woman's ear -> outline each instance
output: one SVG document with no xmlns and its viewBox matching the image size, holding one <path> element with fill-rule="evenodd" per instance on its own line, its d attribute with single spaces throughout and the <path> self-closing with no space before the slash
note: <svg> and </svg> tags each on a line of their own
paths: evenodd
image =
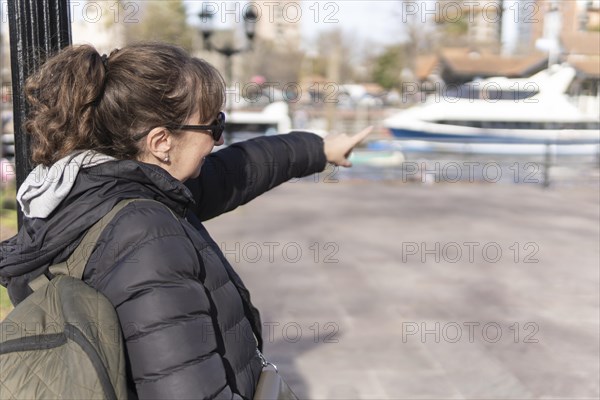
<svg viewBox="0 0 600 400">
<path fill-rule="evenodd" d="M 152 155 L 157 159 L 164 162 L 169 159 L 169 152 L 173 147 L 173 136 L 167 128 L 163 127 L 157 127 L 152 129 L 146 137 L 146 151 L 148 155 Z"/>
</svg>

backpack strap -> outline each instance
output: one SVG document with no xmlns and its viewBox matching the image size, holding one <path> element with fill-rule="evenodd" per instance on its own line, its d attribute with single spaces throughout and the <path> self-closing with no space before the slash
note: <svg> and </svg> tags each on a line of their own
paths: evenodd
<svg viewBox="0 0 600 400">
<path fill-rule="evenodd" d="M 112 221 L 116 214 L 129 204 L 133 202 L 145 201 L 163 204 L 157 201 L 148 199 L 127 199 L 119 202 L 104 216 L 90 228 L 88 230 L 80 243 L 67 260 L 59 264 L 51 265 L 49 268 L 50 273 L 54 275 L 67 275 L 78 279 L 82 279 L 85 268 L 101 234 L 109 223 Z M 50 281 L 45 274 L 42 274 L 27 284 L 34 292 Z"/>
</svg>

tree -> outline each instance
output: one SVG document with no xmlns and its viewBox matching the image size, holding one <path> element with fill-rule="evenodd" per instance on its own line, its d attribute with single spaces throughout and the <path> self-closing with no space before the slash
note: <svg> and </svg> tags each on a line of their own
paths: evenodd
<svg viewBox="0 0 600 400">
<path fill-rule="evenodd" d="M 311 70 L 304 72 L 308 75 L 314 75 L 327 76 L 330 67 L 331 57 L 336 52 L 339 58 L 339 70 L 337 74 L 340 82 L 348 82 L 354 80 L 355 71 L 354 70 L 354 64 L 353 49 L 357 48 L 356 44 L 358 40 L 349 33 L 340 29 L 330 30 L 331 31 L 320 32 L 315 42 L 310 46 L 316 49 L 316 53 L 311 56 L 307 56 L 307 65 L 310 65 Z"/>
<path fill-rule="evenodd" d="M 292 49 L 288 49 L 277 46 L 272 42 L 258 38 L 254 44 L 252 51 L 244 55 L 246 61 L 243 73 L 243 79 L 248 80 L 255 75 L 261 75 L 265 77 L 268 82 L 276 82 L 282 85 L 289 83 L 298 82 L 303 56 L 302 52 Z"/>
<path fill-rule="evenodd" d="M 387 90 L 394 88 L 399 88 L 401 84 L 401 74 L 402 70 L 405 66 L 406 58 L 406 49 L 404 45 L 393 45 L 387 47 L 382 54 L 375 58 L 373 70 L 373 80 Z"/>
<path fill-rule="evenodd" d="M 435 20 L 436 25 L 439 36 L 439 44 L 442 46 L 466 46 L 469 42 L 468 38 L 469 28 L 469 18 L 473 18 L 465 11 L 469 9 L 463 5 L 463 1 L 458 3 L 454 2 L 453 4 L 461 4 L 461 9 L 460 14 L 451 16 L 444 13 L 440 13 Z M 448 3 L 448 0 L 439 2 L 441 9 L 444 9 L 444 3 Z"/>
</svg>

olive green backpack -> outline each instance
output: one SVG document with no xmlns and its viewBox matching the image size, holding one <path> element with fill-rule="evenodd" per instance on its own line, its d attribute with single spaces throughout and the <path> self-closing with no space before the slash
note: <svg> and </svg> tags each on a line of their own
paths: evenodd
<svg viewBox="0 0 600 400">
<path fill-rule="evenodd" d="M 88 231 L 77 248 L 66 262 L 51 266 L 49 271 L 55 276 L 51 281 L 43 274 L 28 284 L 34 291 L 13 310 L 0 325 L 0 399 L 127 399 L 124 351 L 121 328 L 114 307 L 102 294 L 86 284 L 81 280 L 86 265 L 100 235 L 119 210 L 133 200 L 125 200 L 118 204 Z"/>
</svg>

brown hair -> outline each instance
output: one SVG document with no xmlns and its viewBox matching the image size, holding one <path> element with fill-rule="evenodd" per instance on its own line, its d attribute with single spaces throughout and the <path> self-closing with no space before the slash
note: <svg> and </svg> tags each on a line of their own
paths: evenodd
<svg viewBox="0 0 600 400">
<path fill-rule="evenodd" d="M 75 150 L 93 149 L 120 159 L 133 159 L 139 155 L 143 147 L 136 138 L 155 127 L 184 123 L 197 110 L 202 124 L 210 123 L 224 105 L 225 89 L 223 78 L 213 66 L 203 60 L 191 57 L 182 49 L 176 46 L 159 43 L 134 44 L 112 52 L 108 57 L 100 55 L 92 46 L 86 45 L 68 47 L 47 61 L 26 83 L 25 91 L 31 110 L 24 125 L 26 130 L 32 137 L 32 158 L 35 164 L 50 165 Z"/>
</svg>

